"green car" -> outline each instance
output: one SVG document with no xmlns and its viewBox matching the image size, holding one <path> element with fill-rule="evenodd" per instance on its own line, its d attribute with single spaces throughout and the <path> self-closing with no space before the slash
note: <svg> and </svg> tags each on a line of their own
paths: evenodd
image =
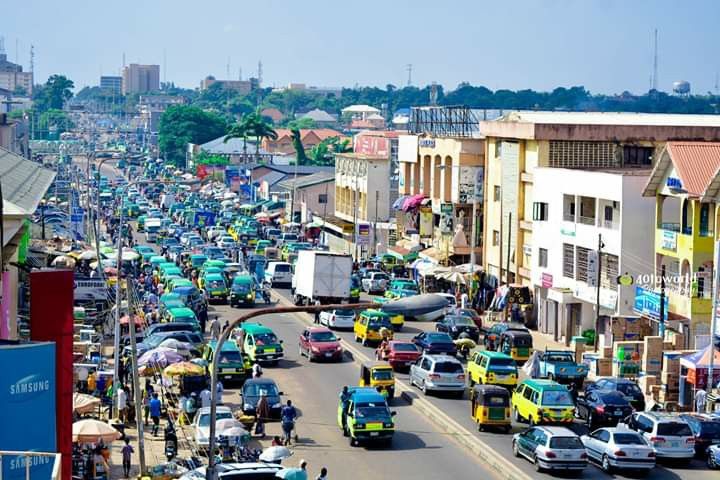
<svg viewBox="0 0 720 480">
<path fill-rule="evenodd" d="M 194 312 L 190 308 L 184 307 L 180 307 L 176 308 L 172 308 L 168 310 L 165 316 L 166 321 L 169 322 L 192 323 L 199 324 L 198 320 Z"/>
<path fill-rule="evenodd" d="M 215 267 L 221 269 L 219 270 L 223 270 L 226 266 L 226 264 L 224 261 L 220 260 L 208 260 L 202 264 L 202 268 L 200 268 L 204 271 L 211 267 Z"/>
<path fill-rule="evenodd" d="M 167 263 L 167 259 L 163 256 L 157 255 L 153 255 L 155 256 L 150 257 L 149 262 L 152 266 L 154 269 L 158 269 L 161 264 L 166 263 Z"/>
<path fill-rule="evenodd" d="M 268 240 L 258 240 L 258 241 L 255 248 L 255 254 L 260 255 L 264 255 L 265 251 L 266 248 L 272 246 L 272 242 Z"/>
<path fill-rule="evenodd" d="M 209 301 L 216 300 L 227 301 L 228 297 L 228 288 L 224 276 L 220 273 L 210 273 L 205 275 L 203 285 L 206 295 Z"/>
<path fill-rule="evenodd" d="M 193 268 L 198 268 L 202 266 L 206 263 L 208 259 L 207 256 L 200 254 L 192 254 L 194 255 L 190 255 L 190 261 L 192 265 Z"/>
<path fill-rule="evenodd" d="M 224 343 L 221 348 L 218 366 L 218 378 L 225 382 L 232 381 L 243 382 L 251 375 L 252 367 L 246 356 L 242 354 L 242 352 L 234 341 L 229 340 Z M 217 347 L 217 341 L 211 340 L 208 344 L 203 357 L 210 365 L 216 353 Z"/>
<path fill-rule="evenodd" d="M 139 215 L 137 219 L 137 232 L 143 232 L 144 230 L 145 225 L 145 221 L 147 217 L 146 215 Z"/>
<path fill-rule="evenodd" d="M 355 446 L 361 443 L 367 443 L 380 444 L 387 447 L 391 446 L 395 428 L 394 418 L 395 412 L 390 411 L 385 397 L 374 388 L 350 386 L 348 390 L 350 395 L 347 411 L 343 411 L 342 401 L 338 403 L 337 416 L 338 426 L 343 430 L 344 436 L 348 437 L 351 446 Z"/>
<path fill-rule="evenodd" d="M 167 286 L 167 290 L 172 291 L 179 287 L 194 287 L 192 281 L 188 280 L 185 278 L 176 278 L 172 280 L 171 280 L 169 284 Z"/>
<path fill-rule="evenodd" d="M 258 323 L 243 323 L 242 328 L 244 335 L 242 349 L 251 361 L 266 362 L 277 364 L 284 355 L 282 343 L 271 329 Z"/>
<path fill-rule="evenodd" d="M 230 291 L 230 298 L 229 302 L 231 307 L 241 304 L 249 306 L 254 306 L 256 293 L 255 290 L 255 280 L 251 275 L 241 274 L 234 277 Z"/>
<path fill-rule="evenodd" d="M 165 313 L 171 309 L 185 307 L 186 305 L 178 294 L 170 293 L 166 293 L 161 296 L 159 300 L 159 313 L 161 318 L 165 316 Z"/>
</svg>

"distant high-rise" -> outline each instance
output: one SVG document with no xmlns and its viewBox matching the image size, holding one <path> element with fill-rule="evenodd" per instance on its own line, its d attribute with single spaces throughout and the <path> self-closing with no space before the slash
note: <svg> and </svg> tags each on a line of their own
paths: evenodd
<svg viewBox="0 0 720 480">
<path fill-rule="evenodd" d="M 135 93 L 146 93 L 160 90 L 160 65 L 151 65 L 131 64 L 123 68 L 122 77 L 122 94 Z"/>
<path fill-rule="evenodd" d="M 120 94 L 122 90 L 123 77 L 119 76 L 100 76 L 100 88 L 108 90 L 116 94 Z"/>
<path fill-rule="evenodd" d="M 33 72 L 23 72 L 22 66 L 11 62 L 7 60 L 7 56 L 3 50 L 0 50 L 0 88 L 13 92 L 19 89 L 25 91 L 28 95 L 32 94 L 33 82 Z"/>
</svg>

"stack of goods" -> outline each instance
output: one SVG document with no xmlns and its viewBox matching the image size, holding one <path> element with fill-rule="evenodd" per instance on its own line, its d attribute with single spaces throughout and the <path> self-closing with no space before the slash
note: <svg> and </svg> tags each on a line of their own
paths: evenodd
<svg viewBox="0 0 720 480">
<path fill-rule="evenodd" d="M 632 376 L 637 376 L 640 370 L 644 347 L 644 343 L 640 341 L 615 341 L 613 348 L 613 360 L 612 375 L 621 377 Z"/>
<path fill-rule="evenodd" d="M 680 358 L 687 353 L 684 351 L 677 350 L 673 351 L 667 351 L 663 352 L 663 366 L 660 378 L 660 388 L 658 392 L 657 401 L 661 403 L 672 402 L 677 402 L 679 398 L 680 366 Z"/>
<path fill-rule="evenodd" d="M 661 372 L 662 368 L 663 338 L 659 336 L 648 336 L 643 339 L 644 345 L 644 349 L 642 357 L 641 369 L 647 376 L 657 375 Z"/>
<path fill-rule="evenodd" d="M 611 320 L 611 326 L 612 340 L 616 342 L 619 341 L 638 341 L 642 339 L 644 335 L 651 333 L 651 329 L 648 323 L 644 318 L 638 317 L 613 317 Z"/>
</svg>

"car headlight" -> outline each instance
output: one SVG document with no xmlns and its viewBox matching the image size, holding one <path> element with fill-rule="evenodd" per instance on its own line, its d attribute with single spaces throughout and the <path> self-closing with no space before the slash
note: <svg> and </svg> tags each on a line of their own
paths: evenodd
<svg viewBox="0 0 720 480">
<path fill-rule="evenodd" d="M 243 409 L 245 410 L 249 410 L 253 409 L 253 405 L 249 404 L 250 403 L 246 403 L 243 405 Z"/>
<path fill-rule="evenodd" d="M 392 428 L 393 426 L 393 424 L 391 423 L 383 423 L 383 428 Z"/>
<path fill-rule="evenodd" d="M 315 353 L 319 353 L 319 349 L 316 347 L 312 346 L 311 349 L 311 351 Z"/>
<path fill-rule="evenodd" d="M 251 294 L 247 294 L 246 297 L 247 299 L 251 299 L 252 297 L 252 295 Z"/>
<path fill-rule="evenodd" d="M 279 402 L 274 404 L 273 403 L 272 408 L 281 408 L 282 406 L 283 405 Z"/>
</svg>

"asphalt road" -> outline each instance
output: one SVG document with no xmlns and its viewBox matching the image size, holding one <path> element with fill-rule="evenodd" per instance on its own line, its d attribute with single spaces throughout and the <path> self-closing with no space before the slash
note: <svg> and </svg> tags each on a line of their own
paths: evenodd
<svg viewBox="0 0 720 480">
<path fill-rule="evenodd" d="M 513 429 L 511 433 L 479 432 L 475 423 L 470 416 L 467 392 L 463 399 L 440 394 L 431 394 L 425 397 L 432 404 L 467 429 L 468 432 L 484 442 L 493 451 L 499 456 L 513 459 L 513 463 L 533 478 L 553 478 L 558 474 L 540 473 L 536 472 L 533 465 L 524 459 L 514 459 L 511 448 L 512 434 L 519 432 L 527 428 L 526 424 L 513 424 Z M 689 467 L 681 467 L 676 464 L 660 464 L 648 474 L 646 478 L 659 480 L 676 479 L 688 479 L 701 480 L 718 479 L 717 471 L 708 470 L 704 462 L 695 459 Z M 434 330 L 434 322 L 406 322 L 402 331 L 395 334 L 395 338 L 399 339 L 408 340 L 422 330 Z M 590 479 L 635 478 L 630 474 L 626 475 L 616 473 L 610 476 L 594 466 L 590 466 L 576 478 Z M 352 332 L 335 332 L 347 343 L 352 344 L 365 351 L 368 356 L 373 356 L 373 348 L 355 345 Z M 583 424 L 575 423 L 572 428 L 579 434 L 587 433 L 587 429 Z M 396 373 L 396 378 L 403 381 L 409 386 L 408 374 L 404 373 Z M 285 299 L 290 300 L 290 290 L 276 290 L 277 294 L 282 295 Z M 418 396 L 423 396 L 419 389 L 413 387 Z M 364 294 L 360 301 L 369 300 Z"/>
</svg>

